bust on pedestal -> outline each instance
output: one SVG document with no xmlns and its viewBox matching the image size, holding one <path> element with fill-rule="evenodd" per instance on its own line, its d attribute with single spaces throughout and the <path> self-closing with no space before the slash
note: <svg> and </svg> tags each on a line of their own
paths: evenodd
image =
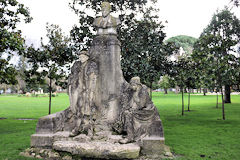
<svg viewBox="0 0 240 160">
<path fill-rule="evenodd" d="M 106 2 L 103 2 L 101 6 L 102 10 L 102 16 L 95 19 L 93 24 L 97 29 L 97 35 L 110 35 L 112 34 L 117 35 L 116 27 L 120 24 L 120 20 L 119 19 L 114 17 L 110 15 L 111 7 L 110 3 Z"/>
</svg>

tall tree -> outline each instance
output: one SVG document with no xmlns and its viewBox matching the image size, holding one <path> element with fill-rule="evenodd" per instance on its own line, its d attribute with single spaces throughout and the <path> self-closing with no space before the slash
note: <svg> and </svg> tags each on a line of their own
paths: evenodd
<svg viewBox="0 0 240 160">
<path fill-rule="evenodd" d="M 225 102 L 230 102 L 230 90 L 226 89 L 232 85 L 235 80 L 236 74 L 236 65 L 237 63 L 236 56 L 231 53 L 235 51 L 234 46 L 239 43 L 240 39 L 240 22 L 234 14 L 230 12 L 227 8 L 226 8 L 221 11 L 216 13 L 213 17 L 210 23 L 201 35 L 197 44 L 198 48 L 196 54 L 198 54 L 198 61 L 206 64 L 204 68 L 208 75 L 213 75 L 213 81 L 216 82 L 216 88 L 219 88 L 222 94 L 222 116 L 225 121 L 224 99 L 223 94 L 223 86 L 225 86 L 225 90 L 226 94 L 225 98 Z"/>
<path fill-rule="evenodd" d="M 170 46 L 171 43 L 163 44 L 163 41 L 166 35 L 163 31 L 163 26 L 162 22 L 159 22 L 157 14 L 158 10 L 154 8 L 155 0 L 145 0 L 135 1 L 131 0 L 123 1 L 111 0 L 109 1 L 112 5 L 113 12 L 117 11 L 121 20 L 121 24 L 118 29 L 118 38 L 121 42 L 121 48 L 122 52 L 121 59 L 121 63 L 124 76 L 128 82 L 132 77 L 137 76 L 141 77 L 141 81 L 152 89 L 152 83 L 162 75 L 168 69 L 167 65 L 168 61 L 167 56 L 170 52 L 167 51 L 172 48 Z M 94 30 L 95 30 L 92 26 L 93 21 L 96 14 L 99 14 L 101 1 L 93 0 L 94 1 L 86 0 L 82 0 L 78 1 L 73 1 L 72 8 L 79 17 L 79 26 L 74 26 L 71 32 L 75 50 L 87 50 L 94 36 Z M 86 13 L 94 13 L 91 15 Z M 83 12 L 83 7 L 85 9 Z M 148 3 L 149 5 L 145 5 Z M 151 3 L 154 5 L 150 5 Z"/>
<path fill-rule="evenodd" d="M 234 48 L 239 42 L 240 40 L 240 20 L 227 8 L 226 8 L 221 11 L 216 13 L 213 17 L 210 23 L 204 31 L 202 35 L 207 35 L 209 34 L 214 36 L 216 36 L 211 38 L 217 38 L 218 40 L 217 44 L 215 46 L 215 52 L 217 52 L 221 58 L 219 59 L 220 65 L 222 64 L 226 67 L 224 72 L 228 72 L 226 74 L 222 76 L 223 82 L 224 80 L 223 85 L 225 85 L 225 103 L 231 103 L 230 95 L 231 91 L 230 92 L 230 87 L 233 83 L 233 81 L 231 75 L 234 77 L 233 64 L 236 63 L 236 57 L 230 52 L 236 52 Z"/>
<path fill-rule="evenodd" d="M 47 37 L 49 40 L 47 44 L 44 44 L 42 41 L 40 48 L 36 49 L 33 47 L 29 47 L 26 56 L 28 59 L 28 61 L 31 65 L 31 70 L 30 70 L 26 73 L 28 76 L 29 81 L 35 81 L 41 84 L 40 82 L 44 82 L 43 81 L 46 76 L 49 80 L 49 114 L 51 114 L 51 105 L 52 89 L 52 85 L 55 81 L 55 84 L 60 85 L 65 85 L 66 87 L 66 82 L 62 80 L 67 77 L 67 71 L 70 67 L 71 62 L 76 58 L 73 53 L 70 45 L 70 41 L 68 37 L 64 36 L 59 26 L 55 25 L 48 25 L 46 26 L 47 32 Z"/>
<path fill-rule="evenodd" d="M 217 73 L 219 65 L 217 58 L 214 54 L 212 50 L 207 47 L 206 48 L 207 44 L 211 42 L 211 39 L 205 36 L 201 36 L 194 45 L 194 49 L 193 51 L 192 58 L 195 64 L 196 68 L 196 74 L 198 78 L 197 88 L 207 88 L 213 90 L 215 90 L 217 94 L 220 89 L 219 83 L 217 80 Z M 216 108 L 218 108 L 218 95 L 217 95 L 217 99 Z"/>
<path fill-rule="evenodd" d="M 186 76 L 188 73 L 188 69 L 187 71 L 188 64 L 186 63 L 188 63 L 185 57 L 179 57 L 174 63 L 174 69 L 175 73 L 173 74 L 172 75 L 175 81 L 177 86 L 179 86 L 181 91 L 182 97 L 182 117 L 184 114 L 184 91 L 186 86 L 187 76 Z"/>
<path fill-rule="evenodd" d="M 137 76 L 141 77 L 142 82 L 152 89 L 153 82 L 159 80 L 160 76 L 162 76 L 166 74 L 170 68 L 169 67 L 170 60 L 168 58 L 170 54 L 174 54 L 168 50 L 174 50 L 170 43 L 163 43 L 165 35 L 162 31 L 163 26 L 161 23 L 157 23 L 157 17 L 150 16 L 150 10 L 144 14 L 143 19 L 134 21 L 129 23 L 129 28 L 125 28 L 121 33 L 122 47 L 122 60 L 121 58 L 122 67 L 125 79 L 128 81 L 132 78 L 131 77 Z"/>
<path fill-rule="evenodd" d="M 24 40 L 21 35 L 21 31 L 16 28 L 16 25 L 22 20 L 24 20 L 28 24 L 31 20 L 30 14 L 28 8 L 27 8 L 16 0 L 3 0 L 1 1 L 0 2 L 0 83 L 13 84 L 17 83 L 15 76 L 17 75 L 15 70 L 14 72 L 14 67 L 10 65 L 8 61 L 10 60 L 14 52 L 17 53 L 21 54 L 24 50 Z M 3 54 L 7 55 L 6 59 L 2 58 Z"/>
</svg>

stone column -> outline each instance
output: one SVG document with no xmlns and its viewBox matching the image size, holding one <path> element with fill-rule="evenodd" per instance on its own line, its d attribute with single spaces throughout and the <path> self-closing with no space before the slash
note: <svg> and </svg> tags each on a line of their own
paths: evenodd
<svg viewBox="0 0 240 160">
<path fill-rule="evenodd" d="M 93 40 L 93 44 L 92 49 L 90 52 L 90 57 L 96 60 L 97 62 L 99 67 L 98 88 L 97 104 L 99 104 L 99 110 L 101 111 L 102 115 L 101 115 L 103 120 L 108 122 L 109 123 L 113 123 L 117 118 L 119 110 L 119 103 L 120 89 L 124 81 L 123 78 L 120 61 L 120 55 L 121 51 L 120 47 L 120 43 L 116 36 L 114 35 L 99 35 Z"/>
</svg>

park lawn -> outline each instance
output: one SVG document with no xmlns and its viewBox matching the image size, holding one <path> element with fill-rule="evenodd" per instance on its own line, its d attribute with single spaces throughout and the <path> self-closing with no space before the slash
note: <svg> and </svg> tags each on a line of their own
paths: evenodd
<svg viewBox="0 0 240 160">
<path fill-rule="evenodd" d="M 37 119 L 48 114 L 48 97 L 26 97 L 8 96 L 0 96 L 0 118 L 8 118 L 4 120 L 0 120 L 0 160 L 30 160 L 34 158 L 28 158 L 20 156 L 19 155 L 20 152 L 30 147 L 30 135 L 35 133 L 36 123 L 37 125 Z M 52 97 L 52 113 L 54 113 L 63 110 L 69 106 L 69 102 L 67 94 L 60 94 L 56 97 Z M 15 120 L 19 118 L 29 118 L 35 120 Z"/>
<path fill-rule="evenodd" d="M 222 119 L 222 115 L 221 108 L 216 109 L 216 96 L 210 95 L 206 96 L 198 95 L 193 95 L 191 98 L 191 112 L 185 112 L 185 116 L 181 116 L 181 95 L 169 94 L 171 95 L 165 95 L 161 93 L 153 93 L 153 100 L 158 109 L 160 113 L 161 118 L 163 122 L 166 144 L 171 147 L 171 151 L 178 155 L 179 155 L 179 160 L 204 160 L 208 159 L 223 160 L 240 160 L 240 144 L 239 146 L 240 138 L 240 95 L 232 95 L 232 104 L 225 104 L 226 119 L 224 122 Z M 185 101 L 185 108 L 187 111 L 187 94 L 184 99 Z M 219 108 L 221 105 L 219 103 Z"/>
<path fill-rule="evenodd" d="M 178 156 L 177 160 L 204 160 L 208 159 L 223 160 L 236 160 L 240 159 L 240 126 L 240 95 L 236 95 L 232 96 L 232 104 L 226 104 L 226 121 L 221 120 L 221 108 L 217 109 L 215 108 L 216 96 L 211 96 L 193 95 L 191 98 L 191 112 L 185 112 L 185 116 L 181 116 L 181 95 L 170 94 L 166 95 L 158 92 L 153 92 L 153 100 L 160 113 L 161 118 L 163 122 L 166 142 L 166 145 L 170 146 L 172 152 Z M 34 133 L 37 121 L 38 118 L 48 114 L 48 97 L 28 97 L 6 96 L 0 96 L 0 117 L 5 117 L 5 120 L 0 120 L 0 160 L 28 160 L 32 159 L 19 156 L 19 153 L 30 146 L 30 135 Z M 69 106 L 68 96 L 65 94 L 61 94 L 58 96 L 53 98 L 53 103 L 52 111 L 55 112 L 63 110 Z M 33 118 L 36 120 L 16 120 L 16 118 Z M 185 97 L 185 102 L 187 102 L 187 95 Z M 185 105 L 187 110 L 187 103 Z"/>
</svg>

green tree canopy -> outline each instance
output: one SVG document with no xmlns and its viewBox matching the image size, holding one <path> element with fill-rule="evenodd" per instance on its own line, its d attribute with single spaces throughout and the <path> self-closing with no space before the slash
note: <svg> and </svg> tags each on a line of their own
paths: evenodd
<svg viewBox="0 0 240 160">
<path fill-rule="evenodd" d="M 28 24 L 31 20 L 30 14 L 28 8 L 24 7 L 24 5 L 20 3 L 15 0 L 1 0 L 0 3 L 0 64 L 0 84 L 3 83 L 10 84 L 14 84 L 17 82 L 15 78 L 16 74 L 16 71 L 14 71 L 14 67 L 10 65 L 8 61 L 10 60 L 14 52 L 17 53 L 21 54 L 24 50 L 24 40 L 21 35 L 21 31 L 16 28 L 16 25 L 22 20 L 24 20 Z M 7 55 L 7 59 L 3 59 L 2 56 L 3 54 Z"/>
<path fill-rule="evenodd" d="M 240 41 L 240 20 L 227 8 L 222 9 L 224 10 L 219 11 L 213 16 L 211 21 L 209 25 L 205 28 L 199 39 L 195 45 L 195 50 L 193 55 L 197 62 L 200 63 L 205 64 L 202 68 L 207 75 L 205 77 L 211 76 L 216 83 L 216 87 L 223 91 L 222 86 L 226 85 L 225 86 L 225 91 L 229 101 L 230 101 L 230 87 L 234 82 L 236 78 L 237 64 L 238 62 L 235 54 L 232 53 L 236 52 L 235 47 Z M 222 104 L 223 112 L 223 119 L 225 119 L 224 108 L 224 99 Z M 222 96 L 223 99 L 223 93 Z M 225 99 L 226 101 L 226 96 Z"/>
<path fill-rule="evenodd" d="M 195 43 L 197 39 L 193 37 L 184 35 L 180 35 L 178 36 L 172 37 L 167 40 L 167 42 L 171 42 L 175 43 L 177 47 L 182 47 L 183 49 L 186 53 L 186 54 L 190 55 L 192 52 L 194 44 Z"/>
</svg>

